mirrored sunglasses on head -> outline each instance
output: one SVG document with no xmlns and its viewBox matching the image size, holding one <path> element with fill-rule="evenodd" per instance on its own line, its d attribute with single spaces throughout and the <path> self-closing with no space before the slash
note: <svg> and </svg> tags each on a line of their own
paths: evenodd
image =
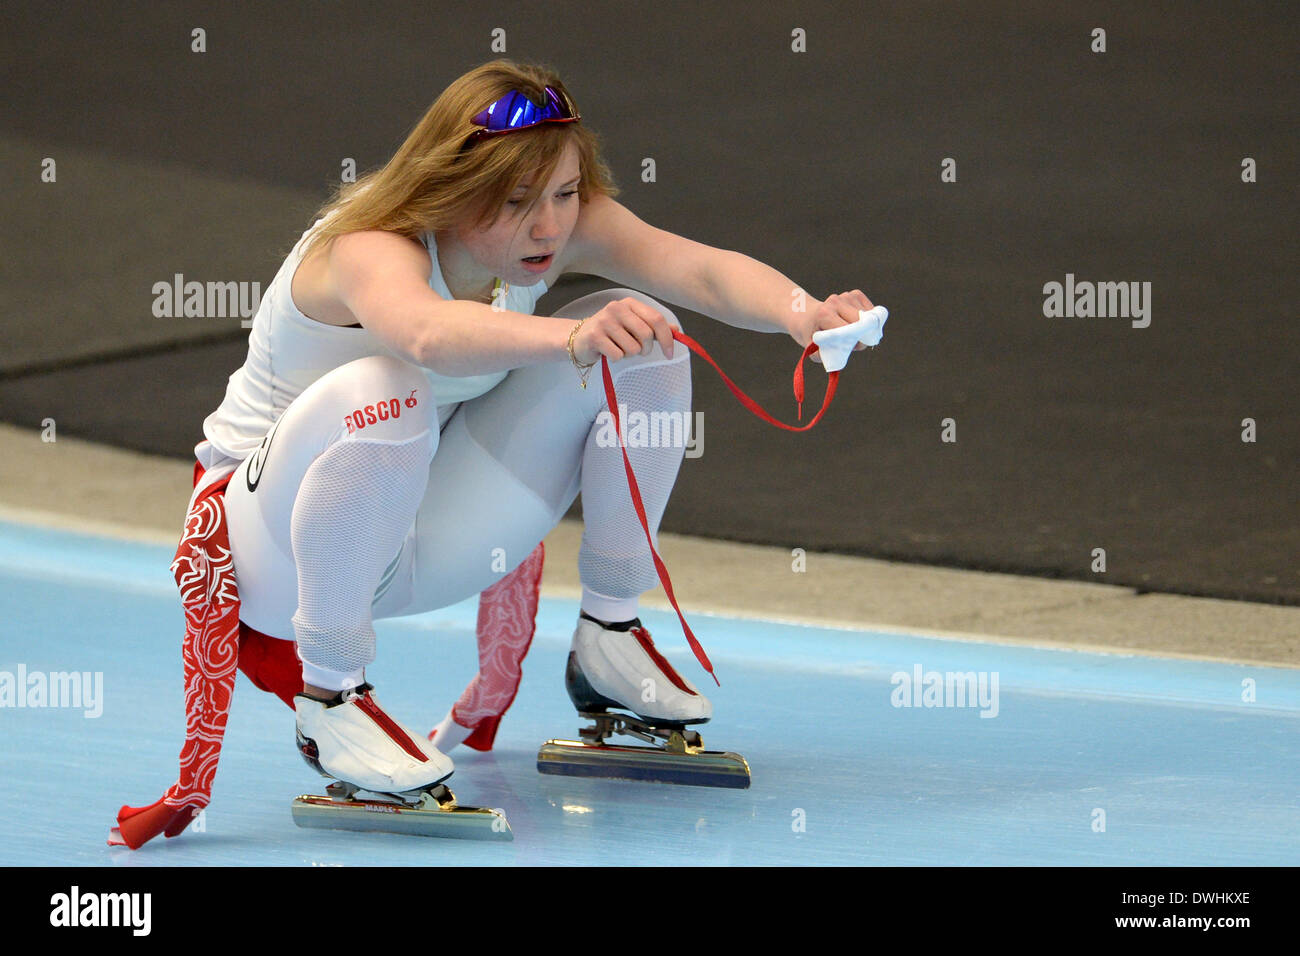
<svg viewBox="0 0 1300 956">
<path fill-rule="evenodd" d="M 511 91 L 494 102 L 472 118 L 471 123 L 479 128 L 467 139 L 467 145 L 480 139 L 508 133 L 546 123 L 561 123 L 576 122 L 581 119 L 564 93 L 552 87 L 546 86 L 546 101 L 539 106 L 521 92 Z"/>
</svg>

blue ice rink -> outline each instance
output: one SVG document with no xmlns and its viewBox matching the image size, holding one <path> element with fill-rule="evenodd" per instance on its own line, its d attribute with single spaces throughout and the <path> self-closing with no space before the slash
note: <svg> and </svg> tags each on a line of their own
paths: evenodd
<svg viewBox="0 0 1300 956">
<path fill-rule="evenodd" d="M 577 603 L 544 600 L 522 687 L 489 755 L 456 748 L 453 787 L 462 803 L 502 807 L 516 835 L 512 844 L 297 829 L 290 818 L 289 800 L 324 784 L 295 753 L 293 713 L 240 678 L 214 790 L 201 831 L 153 841 L 138 851 L 104 845 L 119 806 L 150 804 L 174 781 L 183 733 L 180 601 L 168 569 L 172 549 L 0 523 L 0 672 L 103 672 L 102 715 L 72 709 L 0 707 L 0 865 L 620 864 L 1297 865 L 1300 856 L 1300 670 L 1033 648 L 716 617 L 685 610 L 723 682 L 710 690 L 671 613 L 648 611 L 641 616 L 668 657 L 714 699 L 716 719 L 702 730 L 707 747 L 744 753 L 753 773 L 751 790 L 725 790 L 542 776 L 535 771 L 536 748 L 548 737 L 574 737 L 578 724 L 561 681 Z M 434 726 L 476 670 L 473 600 L 432 614 L 378 624 L 381 652 L 367 674 L 387 710 L 419 730 Z M 900 707 L 893 676 L 922 670 L 997 675 L 996 717 L 991 706 Z M 1255 702 L 1243 702 L 1245 681 L 1253 682 Z"/>
</svg>

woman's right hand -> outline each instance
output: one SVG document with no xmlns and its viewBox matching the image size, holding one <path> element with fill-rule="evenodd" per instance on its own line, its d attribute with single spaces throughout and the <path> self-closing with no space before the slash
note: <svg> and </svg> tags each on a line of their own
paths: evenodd
<svg viewBox="0 0 1300 956">
<path fill-rule="evenodd" d="M 671 358 L 673 350 L 672 326 L 662 314 L 638 299 L 629 297 L 611 302 L 583 321 L 573 340 L 573 355 L 579 363 L 585 365 L 598 361 L 603 356 L 613 362 L 632 355 L 646 355 L 652 350 L 654 342 L 658 341 L 665 356 Z"/>
</svg>

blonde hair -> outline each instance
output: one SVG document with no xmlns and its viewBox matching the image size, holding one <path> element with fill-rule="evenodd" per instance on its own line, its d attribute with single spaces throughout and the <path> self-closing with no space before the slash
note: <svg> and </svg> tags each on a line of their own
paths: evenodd
<svg viewBox="0 0 1300 956">
<path fill-rule="evenodd" d="M 537 200 L 570 142 L 576 145 L 579 157 L 579 201 L 586 204 L 593 195 L 615 196 L 619 192 L 600 153 L 599 137 L 582 123 L 547 123 L 513 133 L 488 137 L 466 147 L 474 127 L 471 118 L 513 89 L 540 103 L 545 102 L 545 87 L 549 85 L 568 97 L 556 73 L 547 67 L 499 59 L 474 68 L 453 81 L 434 102 L 385 166 L 337 189 L 315 217 L 333 216 L 318 228 L 303 250 L 303 257 L 341 235 L 362 230 L 384 230 L 415 239 L 424 232 L 453 227 L 467 218 L 478 227 L 494 219 L 518 184 L 528 175 L 535 174 L 523 202 L 527 209 Z"/>
</svg>

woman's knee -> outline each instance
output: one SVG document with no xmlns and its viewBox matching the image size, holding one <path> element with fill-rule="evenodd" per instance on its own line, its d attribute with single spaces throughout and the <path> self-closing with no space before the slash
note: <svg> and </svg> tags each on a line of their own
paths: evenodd
<svg viewBox="0 0 1300 956">
<path fill-rule="evenodd" d="M 661 314 L 674 329 L 681 330 L 683 325 L 674 311 L 648 294 L 630 288 L 614 288 L 595 293 L 575 300 L 555 314 L 560 317 L 575 318 L 586 318 L 613 302 L 626 298 L 633 298 Z M 636 367 L 667 362 L 682 366 L 689 376 L 690 349 L 680 342 L 674 344 L 671 360 L 665 353 L 656 339 L 648 351 L 642 354 L 627 356 L 611 364 L 611 372 L 616 377 L 621 373 Z"/>
<path fill-rule="evenodd" d="M 613 302 L 626 298 L 633 298 L 654 309 L 665 317 L 673 327 L 682 328 L 680 320 L 670 308 L 647 294 L 637 290 L 626 288 L 612 288 L 589 294 L 574 300 L 557 311 L 554 316 L 563 318 L 580 319 L 589 317 Z"/>
<path fill-rule="evenodd" d="M 671 358 L 666 354 L 656 338 L 649 350 L 641 354 L 627 356 L 611 365 L 611 372 L 616 382 L 629 372 L 640 369 L 649 374 L 650 369 L 660 369 L 655 373 L 673 393 L 685 392 L 685 401 L 689 404 L 690 360 L 690 349 L 680 341 L 674 341 Z M 652 297 L 632 289 L 617 289 L 608 291 L 619 293 L 619 297 L 633 297 L 661 313 L 673 328 L 681 330 L 681 322 L 673 311 Z"/>
<path fill-rule="evenodd" d="M 616 288 L 605 291 L 612 296 L 610 301 L 625 298 L 633 298 L 654 309 L 665 317 L 671 325 L 678 329 L 682 328 L 680 320 L 672 309 L 645 293 L 638 290 L 626 288 Z"/>
</svg>

